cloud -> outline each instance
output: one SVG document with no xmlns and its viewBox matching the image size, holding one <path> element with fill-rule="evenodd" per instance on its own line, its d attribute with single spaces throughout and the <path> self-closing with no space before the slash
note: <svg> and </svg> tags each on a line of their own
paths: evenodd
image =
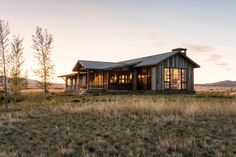
<svg viewBox="0 0 236 157">
<path fill-rule="evenodd" d="M 214 52 L 215 53 L 210 54 L 207 60 L 206 58 L 206 61 L 209 61 L 213 63 L 217 66 L 228 71 L 230 70 L 230 65 L 226 62 L 224 62 L 224 56 L 222 55 L 220 55 Z"/>
<path fill-rule="evenodd" d="M 206 60 L 210 61 L 220 61 L 223 56 L 222 56 L 218 54 L 214 53 L 214 54 L 209 55 L 209 59 Z"/>
<path fill-rule="evenodd" d="M 228 69 L 229 64 L 225 62 L 221 62 L 223 63 L 215 63 L 220 67 Z"/>
<path fill-rule="evenodd" d="M 203 53 L 208 55 L 208 58 L 204 61 L 211 62 L 217 66 L 218 67 L 226 70 L 230 70 L 230 65 L 226 62 L 224 61 L 225 59 L 224 55 L 223 55 L 217 51 L 212 47 L 208 45 L 196 44 L 190 43 L 186 43 L 188 44 L 183 44 L 183 46 L 187 48 L 189 50 L 190 54 L 203 54 Z"/>
<path fill-rule="evenodd" d="M 213 48 L 207 45 L 195 44 L 187 43 L 189 44 L 183 44 L 183 46 L 187 48 L 190 52 L 191 53 L 201 53 L 213 51 Z"/>
</svg>

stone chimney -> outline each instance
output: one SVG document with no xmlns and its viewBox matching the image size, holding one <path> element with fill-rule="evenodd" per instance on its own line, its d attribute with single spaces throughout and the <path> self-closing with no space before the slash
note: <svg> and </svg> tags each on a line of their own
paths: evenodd
<svg viewBox="0 0 236 157">
<path fill-rule="evenodd" d="M 172 49 L 172 52 L 180 52 L 185 55 L 186 55 L 187 49 L 185 48 L 175 48 L 177 49 Z"/>
</svg>

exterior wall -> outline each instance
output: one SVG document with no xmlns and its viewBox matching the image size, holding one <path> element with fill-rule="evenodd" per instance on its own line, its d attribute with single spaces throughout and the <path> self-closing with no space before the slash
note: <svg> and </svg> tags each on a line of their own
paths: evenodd
<svg viewBox="0 0 236 157">
<path fill-rule="evenodd" d="M 109 72 L 107 71 L 103 73 L 104 80 L 103 85 L 104 83 L 104 89 L 108 89 L 109 76 Z"/>
<path fill-rule="evenodd" d="M 133 90 L 137 90 L 137 69 L 134 69 L 133 72 Z"/>
<path fill-rule="evenodd" d="M 155 66 L 151 68 L 151 89 L 153 90 L 157 90 L 157 84 L 158 80 L 157 82 L 158 77 L 157 79 L 158 74 L 157 71 L 157 66 Z"/>
<path fill-rule="evenodd" d="M 173 56 L 168 59 L 165 60 L 158 65 L 156 66 L 154 71 L 155 71 L 157 75 L 156 81 L 157 79 L 156 85 L 152 85 L 156 87 L 157 88 L 151 88 L 154 90 L 164 90 L 164 69 L 167 68 L 186 68 L 187 70 L 187 90 L 190 91 L 194 91 L 194 68 L 192 64 L 188 62 L 185 58 L 178 54 L 174 56 Z"/>
<path fill-rule="evenodd" d="M 102 71 L 95 71 L 92 73 L 90 73 L 90 76 L 91 88 L 104 88 L 104 74 L 103 76 L 104 72 Z"/>
<path fill-rule="evenodd" d="M 84 74 L 82 75 L 80 75 L 79 79 L 80 77 L 80 87 L 82 88 L 86 88 L 86 75 Z"/>
</svg>

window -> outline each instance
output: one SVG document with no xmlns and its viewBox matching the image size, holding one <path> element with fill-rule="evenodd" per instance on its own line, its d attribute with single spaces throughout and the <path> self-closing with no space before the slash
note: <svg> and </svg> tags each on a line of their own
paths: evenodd
<svg viewBox="0 0 236 157">
<path fill-rule="evenodd" d="M 165 85 L 165 89 L 170 89 L 170 69 L 169 68 L 165 68 L 165 78 L 164 76 L 165 80 L 164 81 Z"/>
<path fill-rule="evenodd" d="M 129 75 L 128 83 L 132 83 L 133 80 L 132 73 L 131 71 Z"/>
<path fill-rule="evenodd" d="M 171 83 L 171 89 L 181 89 L 181 69 L 173 68 L 170 69 L 171 81 L 170 80 Z"/>
<path fill-rule="evenodd" d="M 138 89 L 151 89 L 151 68 L 140 68 L 142 69 L 138 69 L 138 79 L 137 86 L 138 84 Z"/>
<path fill-rule="evenodd" d="M 164 88 L 167 89 L 176 89 L 174 90 L 186 89 L 187 85 L 187 81 L 186 77 L 187 73 L 186 74 L 186 69 L 176 68 L 165 68 L 164 73 Z"/>
<path fill-rule="evenodd" d="M 110 72 L 109 73 L 109 83 L 108 88 L 111 89 L 132 89 L 133 85 L 133 80 L 132 71 L 112 71 Z"/>
<path fill-rule="evenodd" d="M 122 84 L 126 84 L 128 81 L 128 76 L 126 75 L 119 75 L 119 83 Z"/>
<path fill-rule="evenodd" d="M 117 79 L 117 75 L 116 72 L 111 72 L 110 75 L 110 83 L 116 83 Z"/>
<path fill-rule="evenodd" d="M 182 89 L 186 89 L 187 87 L 187 74 L 186 69 L 182 69 L 181 74 L 181 79 L 182 77 L 181 82 L 182 83 L 181 86 Z"/>
</svg>

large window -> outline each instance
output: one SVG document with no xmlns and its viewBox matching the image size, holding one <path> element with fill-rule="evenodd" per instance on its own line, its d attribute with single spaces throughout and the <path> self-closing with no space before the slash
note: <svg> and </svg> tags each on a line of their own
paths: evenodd
<svg viewBox="0 0 236 157">
<path fill-rule="evenodd" d="M 137 85 L 138 89 L 144 90 L 149 89 L 151 89 L 151 68 L 140 68 L 142 69 L 138 69 L 138 80 Z"/>
<path fill-rule="evenodd" d="M 114 71 L 109 73 L 109 88 L 112 89 L 132 89 L 132 85 L 133 83 L 132 78 L 133 78 L 132 76 L 132 72 L 130 71 Z"/>
<path fill-rule="evenodd" d="M 121 74 L 123 75 L 119 75 L 119 84 L 124 84 L 128 83 L 128 76 L 125 74 Z"/>
<path fill-rule="evenodd" d="M 164 83 L 165 89 L 173 89 L 175 90 L 186 89 L 187 85 L 186 73 L 186 69 L 176 68 L 165 68 L 164 73 L 165 73 L 164 76 Z"/>
<path fill-rule="evenodd" d="M 117 76 L 116 72 L 110 72 L 110 83 L 114 84 L 115 83 L 117 82 Z"/>
</svg>

